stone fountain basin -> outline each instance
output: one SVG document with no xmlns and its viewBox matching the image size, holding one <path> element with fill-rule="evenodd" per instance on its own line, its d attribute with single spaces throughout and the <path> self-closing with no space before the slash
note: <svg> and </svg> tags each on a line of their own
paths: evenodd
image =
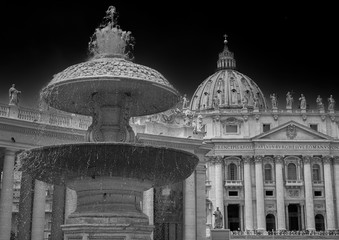
<svg viewBox="0 0 339 240">
<path fill-rule="evenodd" d="M 175 106 L 179 98 L 179 94 L 173 87 L 160 73 L 153 69 L 119 58 L 102 58 L 74 65 L 57 74 L 47 86 L 42 89 L 41 97 L 52 107 L 68 112 L 85 115 L 93 115 L 92 109 L 89 105 L 96 94 L 98 98 L 97 101 L 100 106 L 114 106 L 118 105 L 122 106 L 125 100 L 123 96 L 129 96 L 132 102 L 130 109 L 130 116 L 138 116 L 149 115 L 164 111 Z"/>
<path fill-rule="evenodd" d="M 78 143 L 74 144 L 66 144 L 40 147 L 22 152 L 19 156 L 22 164 L 21 169 L 29 174 L 34 178 L 52 184 L 63 185 L 70 180 L 81 177 L 89 177 L 94 178 L 111 176 L 116 177 L 129 178 L 152 182 L 154 187 L 173 183 L 183 181 L 191 175 L 198 163 L 199 159 L 193 154 L 185 151 L 162 147 L 156 147 L 133 143 Z"/>
</svg>

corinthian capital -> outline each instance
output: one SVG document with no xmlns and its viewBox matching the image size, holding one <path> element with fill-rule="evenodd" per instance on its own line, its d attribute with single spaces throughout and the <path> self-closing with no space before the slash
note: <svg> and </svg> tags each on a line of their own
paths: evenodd
<svg viewBox="0 0 339 240">
<path fill-rule="evenodd" d="M 219 164 L 223 163 L 224 157 L 225 156 L 215 156 L 211 157 L 211 162 L 215 164 Z"/>
<path fill-rule="evenodd" d="M 264 157 L 260 155 L 256 155 L 254 158 L 254 162 L 257 163 L 262 163 L 263 158 Z"/>
<path fill-rule="evenodd" d="M 284 157 L 281 155 L 275 155 L 274 158 L 275 163 L 279 163 L 282 164 L 283 163 Z"/>
<path fill-rule="evenodd" d="M 332 157 L 327 155 L 328 156 L 324 156 L 322 157 L 324 165 L 325 164 L 330 164 L 332 160 Z"/>
<path fill-rule="evenodd" d="M 310 164 L 311 160 L 313 159 L 312 156 L 304 155 L 306 156 L 302 156 L 302 157 L 304 164 Z"/>
<path fill-rule="evenodd" d="M 333 156 L 333 160 L 334 164 L 339 164 L 339 156 Z"/>
<path fill-rule="evenodd" d="M 242 158 L 245 164 L 249 163 L 250 164 L 252 160 L 252 156 L 243 156 Z"/>
</svg>

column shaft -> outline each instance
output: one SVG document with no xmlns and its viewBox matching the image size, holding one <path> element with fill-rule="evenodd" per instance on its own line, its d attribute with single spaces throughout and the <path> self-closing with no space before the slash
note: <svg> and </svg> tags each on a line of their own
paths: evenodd
<svg viewBox="0 0 339 240">
<path fill-rule="evenodd" d="M 255 165 L 256 193 L 256 198 L 257 218 L 257 230 L 264 231 L 266 228 L 265 218 L 264 199 L 264 193 L 263 180 L 262 161 L 262 157 L 260 156 L 256 156 L 255 161 Z"/>
<path fill-rule="evenodd" d="M 335 187 L 336 205 L 336 215 L 337 229 L 339 229 L 339 157 L 335 157 L 334 162 L 334 177 Z"/>
<path fill-rule="evenodd" d="M 35 180 L 34 196 L 33 209 L 32 230 L 32 240 L 43 240 L 44 238 L 44 233 L 45 215 L 45 211 L 46 191 L 46 185 L 43 181 Z"/>
<path fill-rule="evenodd" d="M 206 177 L 206 168 L 204 164 L 204 158 L 198 154 L 200 161 L 196 169 L 196 221 L 197 237 L 196 235 L 197 240 L 205 240 L 206 238 L 206 194 L 205 190 L 206 186 L 205 187 Z"/>
<path fill-rule="evenodd" d="M 195 172 L 193 172 L 191 176 L 186 179 L 185 181 L 184 208 L 184 239 L 187 240 L 196 240 L 196 214 L 195 193 Z"/>
<path fill-rule="evenodd" d="M 224 214 L 224 201 L 223 197 L 224 193 L 223 191 L 224 187 L 223 180 L 223 174 L 222 167 L 223 169 L 222 159 L 218 159 L 215 163 L 215 182 L 216 200 L 216 205 L 214 211 L 215 211 L 218 206 L 219 209 L 223 216 Z M 223 224 L 223 229 L 224 227 L 224 222 Z"/>
<path fill-rule="evenodd" d="M 335 230 L 334 202 L 333 195 L 332 173 L 331 168 L 331 159 L 330 157 L 326 157 L 322 160 L 324 160 L 324 174 L 325 194 L 326 214 L 327 226 L 327 230 Z"/>
<path fill-rule="evenodd" d="M 308 156 L 303 156 L 304 162 L 304 176 L 305 192 L 305 196 L 306 216 L 306 230 L 311 230 L 311 231 L 315 230 L 315 224 L 314 207 L 313 196 L 312 183 L 311 172 L 310 159 L 312 159 Z"/>
<path fill-rule="evenodd" d="M 66 190 L 65 186 L 54 185 L 53 192 L 52 214 L 51 238 L 51 240 L 63 240 L 63 233 L 61 227 L 61 226 L 64 222 L 65 208 L 65 200 Z"/>
<path fill-rule="evenodd" d="M 283 172 L 283 160 L 282 156 L 276 156 L 275 159 L 275 163 L 276 183 L 276 193 L 277 213 L 277 230 L 286 230 L 285 206 L 284 199 L 284 191 Z"/>
<path fill-rule="evenodd" d="M 11 232 L 12 215 L 13 193 L 13 181 L 14 175 L 13 177 L 15 158 L 15 151 L 6 150 L 4 159 L 3 170 L 2 184 L 0 200 L 0 240 L 9 240 Z"/>
<path fill-rule="evenodd" d="M 245 230 L 253 230 L 253 213 L 252 194 L 252 190 L 251 175 L 250 166 L 251 158 L 249 157 L 244 157 L 244 182 L 245 202 L 245 210 L 244 208 L 245 214 Z"/>
<path fill-rule="evenodd" d="M 21 240 L 29 240 L 31 239 L 31 235 L 32 213 L 33 200 L 34 192 L 34 181 L 30 175 L 25 172 L 22 172 L 20 191 L 19 213 L 18 221 L 18 239 Z"/>
<path fill-rule="evenodd" d="M 154 225 L 154 188 L 152 188 L 144 192 L 143 195 L 143 213 L 147 215 L 149 219 L 149 225 Z M 152 230 L 151 239 L 153 239 L 153 232 Z"/>
</svg>

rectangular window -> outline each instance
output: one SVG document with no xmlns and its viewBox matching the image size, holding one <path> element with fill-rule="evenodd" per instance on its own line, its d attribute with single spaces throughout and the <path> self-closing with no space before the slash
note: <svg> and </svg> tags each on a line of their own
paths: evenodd
<svg viewBox="0 0 339 240">
<path fill-rule="evenodd" d="M 310 128 L 316 131 L 318 131 L 318 124 L 310 124 L 310 126 L 309 124 Z"/>
<path fill-rule="evenodd" d="M 227 124 L 225 127 L 227 135 L 228 134 L 233 134 L 231 133 L 236 134 L 238 133 L 238 125 L 232 125 L 234 124 L 230 125 L 232 124 Z"/>
<path fill-rule="evenodd" d="M 238 191 L 231 191 L 227 192 L 230 193 L 227 195 L 232 196 L 238 196 Z"/>
<path fill-rule="evenodd" d="M 268 196 L 272 197 L 273 195 L 273 190 L 267 190 L 266 192 L 265 190 L 265 195 Z"/>
<path fill-rule="evenodd" d="M 317 197 L 321 197 L 322 195 L 322 191 L 314 191 L 314 196 Z"/>
<path fill-rule="evenodd" d="M 263 132 L 267 132 L 270 131 L 270 126 L 272 125 L 268 124 L 263 124 Z"/>
</svg>

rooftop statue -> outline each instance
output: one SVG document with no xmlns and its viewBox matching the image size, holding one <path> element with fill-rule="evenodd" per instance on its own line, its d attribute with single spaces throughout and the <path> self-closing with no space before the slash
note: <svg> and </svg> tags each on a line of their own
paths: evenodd
<svg viewBox="0 0 339 240">
<path fill-rule="evenodd" d="M 332 95 L 330 95 L 330 97 L 328 99 L 329 104 L 328 107 L 329 112 L 330 111 L 334 111 L 335 103 L 335 101 Z"/>
<path fill-rule="evenodd" d="M 319 94 L 316 100 L 317 108 L 320 110 L 324 110 L 324 105 L 322 101 L 322 99 L 320 95 Z"/>
<path fill-rule="evenodd" d="M 277 98 L 274 92 L 272 95 L 270 95 L 272 107 L 272 109 L 277 109 Z"/>
<path fill-rule="evenodd" d="M 293 101 L 292 93 L 291 92 L 287 92 L 286 97 L 286 109 L 292 109 L 292 105 Z"/>
<path fill-rule="evenodd" d="M 299 99 L 300 103 L 300 109 L 302 110 L 306 110 L 306 99 L 304 95 L 302 93 Z"/>
<path fill-rule="evenodd" d="M 22 91 L 18 91 L 15 87 L 15 84 L 12 84 L 12 86 L 9 90 L 9 105 L 16 106 L 18 105 L 19 101 L 19 96 L 18 96 L 21 92 Z"/>
</svg>

